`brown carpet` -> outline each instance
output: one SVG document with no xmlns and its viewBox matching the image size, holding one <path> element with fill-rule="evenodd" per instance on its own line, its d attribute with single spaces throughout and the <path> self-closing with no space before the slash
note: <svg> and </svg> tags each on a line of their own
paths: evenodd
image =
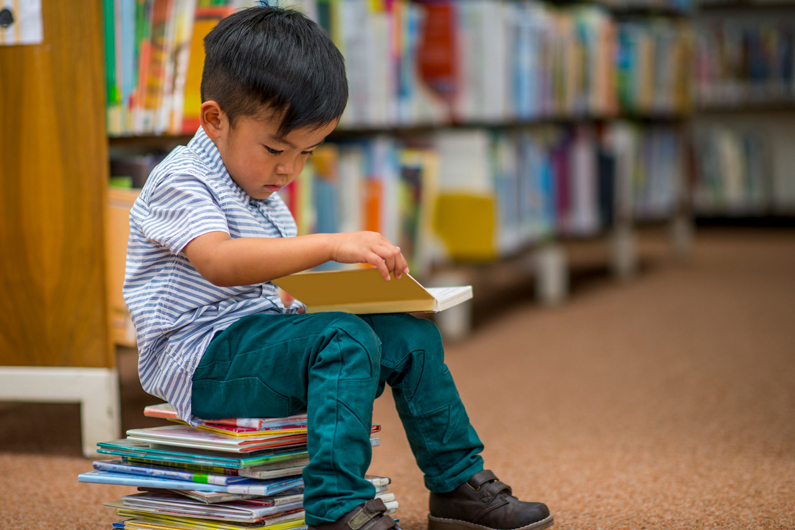
<svg viewBox="0 0 795 530">
<path fill-rule="evenodd" d="M 790 231 L 744 232 L 700 232 L 692 261 L 686 264 L 673 263 L 657 246 L 651 249 L 658 265 L 644 271 L 636 281 L 621 286 L 598 274 L 575 278 L 573 298 L 559 309 L 543 309 L 529 302 L 505 308 L 479 308 L 477 333 L 463 344 L 448 346 L 447 358 L 472 421 L 484 440 L 486 463 L 522 498 L 546 502 L 554 512 L 557 529 L 608 529 L 795 528 L 795 233 Z M 79 412 L 76 406 L 0 403 L 0 528 L 107 528 L 116 517 L 100 504 L 133 490 L 78 483 L 75 475 L 90 468 L 90 461 L 80 457 Z M 382 446 L 375 451 L 371 472 L 392 476 L 402 525 L 407 530 L 425 528 L 427 496 L 388 394 L 376 403 L 376 420 L 383 424 Z M 139 411 L 150 401 L 137 387 L 134 352 L 120 354 L 125 429 L 148 424 Z"/>
</svg>

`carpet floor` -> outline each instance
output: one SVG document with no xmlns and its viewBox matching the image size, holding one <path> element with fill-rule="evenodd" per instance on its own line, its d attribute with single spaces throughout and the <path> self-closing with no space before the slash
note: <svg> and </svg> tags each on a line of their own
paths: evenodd
<svg viewBox="0 0 795 530">
<path fill-rule="evenodd" d="M 653 258 L 634 281 L 618 285 L 603 274 L 587 273 L 572 277 L 572 299 L 552 310 L 521 299 L 528 293 L 519 289 L 505 295 L 512 303 L 477 307 L 475 333 L 463 343 L 447 346 L 446 358 L 472 421 L 485 444 L 485 463 L 523 499 L 546 502 L 554 514 L 557 529 L 795 529 L 795 231 L 736 231 L 707 230 L 698 234 L 692 258 L 686 263 L 674 262 L 657 245 L 649 248 Z M 79 411 L 77 405 L 0 403 L 0 528 L 108 529 L 117 516 L 100 505 L 134 489 L 77 483 L 76 474 L 90 470 L 91 462 L 80 455 Z M 375 405 L 375 421 L 383 425 L 382 446 L 375 450 L 371 473 L 391 476 L 400 507 L 398 515 L 405 530 L 426 528 L 427 496 L 388 391 Z M 159 424 L 142 416 L 142 406 L 159 401 L 142 393 L 135 372 L 135 351 L 119 352 L 124 429 Z"/>
</svg>

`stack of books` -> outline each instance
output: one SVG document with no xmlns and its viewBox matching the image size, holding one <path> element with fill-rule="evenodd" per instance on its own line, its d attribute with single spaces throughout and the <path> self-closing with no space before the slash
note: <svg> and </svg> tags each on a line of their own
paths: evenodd
<svg viewBox="0 0 795 530">
<path fill-rule="evenodd" d="M 309 462 L 307 450 L 307 417 L 303 414 L 284 418 L 266 419 L 253 418 L 205 421 L 198 427 L 181 424 L 129 430 L 126 439 L 98 443 L 97 453 L 112 455 L 112 459 L 94 461 L 92 471 L 78 475 L 79 482 L 135 486 L 139 492 L 105 504 L 127 519 L 113 524 L 113 528 L 142 530 L 197 529 L 233 530 L 248 529 L 288 530 L 306 528 L 304 511 L 302 470 Z M 398 509 L 393 493 L 386 493 L 390 478 L 367 475 L 367 480 L 374 484 L 377 497 L 384 501 L 391 515 Z M 174 410 L 168 403 L 145 408 L 145 415 L 178 421 Z M 381 441 L 371 435 L 371 444 L 376 447 Z M 373 425 L 372 434 L 380 431 L 380 425 Z"/>
</svg>

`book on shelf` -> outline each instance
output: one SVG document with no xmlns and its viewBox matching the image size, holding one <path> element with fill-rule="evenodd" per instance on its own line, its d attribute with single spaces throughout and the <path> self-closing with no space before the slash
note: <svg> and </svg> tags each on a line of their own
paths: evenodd
<svg viewBox="0 0 795 530">
<path fill-rule="evenodd" d="M 393 274 L 390 281 L 385 280 L 377 269 L 357 269 L 353 270 L 309 272 L 300 273 L 273 280 L 275 284 L 305 304 L 309 313 L 337 311 L 359 314 L 390 313 L 397 312 L 439 312 L 464 302 L 472 298 L 472 286 L 425 288 L 409 274 L 403 274 L 399 280 Z"/>
<path fill-rule="evenodd" d="M 752 17 L 744 16 L 718 17 L 709 15 L 698 22 L 696 35 L 695 68 L 695 87 L 700 107 L 724 109 L 782 104 L 795 105 L 795 22 L 792 18 L 782 19 L 779 14 L 761 12 Z"/>
<path fill-rule="evenodd" d="M 705 216 L 731 216 L 762 215 L 768 212 L 773 205 L 773 191 L 771 154 L 770 143 L 763 131 L 757 130 L 744 130 L 725 126 L 711 125 L 697 129 L 695 137 L 695 183 L 693 197 L 695 213 Z"/>
<path fill-rule="evenodd" d="M 281 3 L 300 10 L 325 28 L 345 58 L 350 91 L 349 102 L 340 122 L 341 128 L 379 128 L 459 122 L 493 123 L 549 117 L 612 116 L 620 109 L 631 112 L 686 112 L 689 33 L 686 22 L 665 19 L 616 21 L 607 8 L 596 4 L 561 7 L 537 2 L 495 2 L 490 0 L 390 2 L 306 0 Z M 199 91 L 204 54 L 202 39 L 223 18 L 239 7 L 238 2 L 224 1 L 210 3 L 187 0 L 105 0 L 108 123 L 110 134 L 189 134 L 198 127 Z"/>
</svg>

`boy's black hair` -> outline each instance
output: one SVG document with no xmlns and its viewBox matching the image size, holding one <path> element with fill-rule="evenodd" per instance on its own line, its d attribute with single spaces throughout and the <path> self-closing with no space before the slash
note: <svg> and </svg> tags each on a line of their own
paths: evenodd
<svg viewBox="0 0 795 530">
<path fill-rule="evenodd" d="M 239 11 L 223 19 L 204 39 L 206 55 L 201 85 L 202 102 L 213 100 L 217 102 L 234 127 L 237 116 L 261 116 L 264 110 L 272 111 L 282 119 L 278 134 L 283 136 L 296 129 L 322 127 L 339 118 L 345 109 L 348 97 L 348 88 L 343 57 L 326 32 L 318 25 L 297 11 L 265 5 Z"/>
</svg>

